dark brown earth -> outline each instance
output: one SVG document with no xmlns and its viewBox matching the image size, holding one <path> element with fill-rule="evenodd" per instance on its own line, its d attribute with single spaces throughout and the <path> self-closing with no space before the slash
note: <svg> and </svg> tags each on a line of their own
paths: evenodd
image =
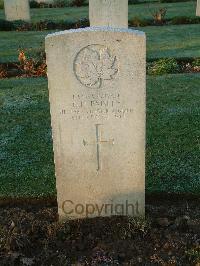
<svg viewBox="0 0 200 266">
<path fill-rule="evenodd" d="M 88 219 L 73 221 L 68 221 L 64 224 L 57 223 L 57 209 L 55 201 L 34 202 L 29 201 L 25 202 L 16 201 L 12 203 L 0 201 L 0 265 L 57 265 L 55 266 L 73 265 L 178 265 L 184 266 L 191 265 L 200 266 L 200 200 L 196 199 L 188 200 L 184 199 L 174 200 L 161 200 L 155 199 L 147 199 L 146 210 L 147 215 L 145 221 L 122 217 L 102 218 Z"/>
</svg>

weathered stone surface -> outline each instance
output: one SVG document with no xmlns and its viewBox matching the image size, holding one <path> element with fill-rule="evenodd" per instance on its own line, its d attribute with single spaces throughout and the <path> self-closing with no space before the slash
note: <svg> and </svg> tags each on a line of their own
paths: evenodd
<svg viewBox="0 0 200 266">
<path fill-rule="evenodd" d="M 47 56 L 49 89 L 55 160 L 58 205 L 60 220 L 71 218 L 118 215 L 128 215 L 138 216 L 144 214 L 145 181 L 145 110 L 146 48 L 145 33 L 126 29 L 115 29 L 98 27 L 66 31 L 48 35 L 46 39 L 46 50 Z"/>
<path fill-rule="evenodd" d="M 200 0 L 197 0 L 196 14 L 196 16 L 200 16 Z"/>
<path fill-rule="evenodd" d="M 128 28 L 128 0 L 90 0 L 89 3 L 89 10 L 90 26 L 106 26 L 120 28 L 120 27 L 124 28 Z"/>
<path fill-rule="evenodd" d="M 4 5 L 6 20 L 10 21 L 19 20 L 29 21 L 30 19 L 30 13 L 29 0 L 4 0 Z"/>
</svg>

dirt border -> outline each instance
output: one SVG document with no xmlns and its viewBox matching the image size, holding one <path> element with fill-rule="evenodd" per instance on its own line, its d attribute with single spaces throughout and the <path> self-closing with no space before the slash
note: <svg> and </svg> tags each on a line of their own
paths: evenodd
<svg viewBox="0 0 200 266">
<path fill-rule="evenodd" d="M 57 205 L 57 200 L 56 196 L 50 196 L 48 197 L 0 197 L 0 208 L 6 206 L 14 207 L 21 206 L 33 205 L 36 206 L 44 206 L 48 207 L 49 206 L 56 207 Z M 175 204 L 182 200 L 187 201 L 196 201 L 200 203 L 200 195 L 196 194 L 191 194 L 183 193 L 179 194 L 175 193 L 161 193 L 163 192 L 155 193 L 148 193 L 147 191 L 146 196 L 146 204 L 149 204 L 157 202 L 173 202 L 173 204 Z"/>
</svg>

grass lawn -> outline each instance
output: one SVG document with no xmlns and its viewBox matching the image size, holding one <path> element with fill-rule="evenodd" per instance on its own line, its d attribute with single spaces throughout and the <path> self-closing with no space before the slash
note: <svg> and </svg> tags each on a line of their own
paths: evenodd
<svg viewBox="0 0 200 266">
<path fill-rule="evenodd" d="M 34 54 L 40 49 L 44 49 L 44 45 L 45 37 L 49 32 L 44 31 L 42 32 L 31 31 L 29 32 L 15 32 L 17 31 L 9 32 L 4 32 L 0 31 L 0 62 L 16 62 L 18 59 L 18 50 L 19 48 L 23 48 L 29 55 L 33 55 Z"/>
<path fill-rule="evenodd" d="M 192 57 L 200 57 L 200 25 L 172 25 L 174 26 L 152 27 L 145 27 L 140 29 L 146 32 L 147 36 L 147 57 L 150 58 L 173 57 L 177 58 Z"/>
<path fill-rule="evenodd" d="M 171 75 L 155 77 L 148 77 L 147 92 L 147 192 L 200 193 L 200 170 L 199 166 L 200 132 L 199 126 L 200 116 L 200 108 L 199 104 L 200 90 L 200 75 L 196 74 L 189 74 L 187 75 Z M 40 196 L 55 195 L 55 183 L 49 109 L 47 84 L 47 80 L 43 78 L 15 79 L 1 80 L 0 85 L 0 103 L 1 107 L 0 140 L 0 162 L 1 166 L 0 179 L 0 196 L 4 197 L 9 196 L 15 196 L 19 197 L 28 196 Z"/>
<path fill-rule="evenodd" d="M 172 25 L 174 26 L 146 27 L 140 29 L 147 33 L 147 58 L 174 57 L 200 57 L 200 25 Z M 30 55 L 38 51 L 39 47 L 44 47 L 44 37 L 50 32 L 16 32 L 0 32 L 0 62 L 8 62 L 17 61 L 18 53 L 18 47 L 26 48 Z"/>
<path fill-rule="evenodd" d="M 151 13 L 157 9 L 163 7 L 167 8 L 167 13 L 166 18 L 170 18 L 178 16 L 195 16 L 196 8 L 196 1 L 188 1 L 190 2 L 168 3 L 164 3 L 160 4 L 158 3 L 151 3 L 147 4 L 147 3 L 135 5 L 129 5 L 129 18 L 137 17 L 144 18 L 152 18 Z M 85 17 L 88 18 L 88 6 L 83 7 L 75 8 L 77 7 L 55 8 L 47 8 L 31 9 L 32 22 L 43 20 L 67 20 L 65 19 L 75 20 L 80 19 Z M 0 19 L 5 19 L 4 10 L 0 10 Z"/>
<path fill-rule="evenodd" d="M 0 150 L 1 171 L 0 176 L 0 196 L 36 196 L 40 196 L 55 193 L 54 173 L 54 169 L 51 138 L 50 124 L 49 107 L 47 91 L 47 79 L 33 79 L 17 79 L 1 80 L 0 85 L 0 95 L 1 122 L 0 131 L 1 135 Z"/>
<path fill-rule="evenodd" d="M 179 75 L 172 75 L 152 77 L 148 77 L 147 90 L 147 192 L 159 192 L 163 191 L 167 192 L 184 193 L 200 193 L 200 129 L 199 125 L 200 117 L 200 107 L 199 103 L 200 95 L 200 74 L 183 74 Z"/>
</svg>

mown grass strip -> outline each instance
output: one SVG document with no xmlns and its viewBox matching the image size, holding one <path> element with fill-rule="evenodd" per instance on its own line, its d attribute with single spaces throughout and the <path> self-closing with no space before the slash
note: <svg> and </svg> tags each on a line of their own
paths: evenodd
<svg viewBox="0 0 200 266">
<path fill-rule="evenodd" d="M 200 34 L 199 25 L 177 25 L 179 26 L 150 27 L 138 28 L 147 34 L 147 59 L 170 58 L 195 58 L 200 57 Z M 41 32 L 37 31 L 31 31 L 29 32 L 0 32 L 0 63 L 9 62 L 18 62 L 18 49 L 20 48 L 24 50 L 29 56 L 33 56 L 42 49 L 44 51 L 44 44 L 45 36 L 50 33 L 55 31 L 45 31 Z"/>
</svg>

